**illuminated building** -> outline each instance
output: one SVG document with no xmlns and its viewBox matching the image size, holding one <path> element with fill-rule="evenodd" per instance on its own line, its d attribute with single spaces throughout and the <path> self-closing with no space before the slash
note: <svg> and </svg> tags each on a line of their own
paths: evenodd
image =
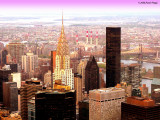
<svg viewBox="0 0 160 120">
<path fill-rule="evenodd" d="M 62 25 L 61 32 L 58 43 L 57 47 L 56 56 L 56 66 L 54 70 L 53 77 L 53 83 L 55 83 L 55 80 L 62 80 L 62 84 L 64 84 L 70 86 L 72 90 L 74 87 L 74 74 L 72 73 L 72 69 L 70 67 L 70 61 L 69 50 L 68 43 L 65 36 L 63 22 L 63 14 L 62 16 Z"/>
<path fill-rule="evenodd" d="M 33 53 L 27 53 L 27 54 L 22 56 L 22 70 L 24 70 L 24 72 L 29 73 L 29 76 L 32 77 L 34 76 L 32 75 L 35 71 L 35 68 L 38 67 L 38 55 L 34 55 Z"/>
<path fill-rule="evenodd" d="M 120 53 L 121 49 L 121 28 L 107 27 L 106 30 L 106 87 L 113 87 L 118 83 L 120 83 L 120 63 L 121 57 Z"/>
<path fill-rule="evenodd" d="M 17 111 L 18 109 L 18 92 L 17 83 L 15 82 L 3 82 L 3 102 L 6 107 L 11 111 Z"/>
<path fill-rule="evenodd" d="M 31 98 L 35 96 L 35 94 L 38 90 L 42 90 L 42 85 L 40 85 L 40 81 L 38 80 L 26 80 L 26 83 L 20 88 L 21 102 L 21 116 L 23 120 L 28 120 L 28 103 Z"/>
<path fill-rule="evenodd" d="M 51 119 L 60 120 L 76 120 L 76 95 L 75 90 L 64 91 L 52 90 L 47 90 L 45 91 L 41 91 L 37 92 L 35 97 L 36 113 L 36 119 L 39 120 L 47 120 Z"/>
<path fill-rule="evenodd" d="M 154 101 L 150 99 L 146 99 L 139 97 L 129 97 L 128 99 L 127 97 L 127 102 L 122 102 L 121 107 L 121 113 L 122 111 L 121 118 L 123 120 L 159 120 L 160 118 L 160 105 L 155 105 Z"/>
<path fill-rule="evenodd" d="M 3 82 L 8 82 L 8 75 L 11 74 L 11 70 L 9 65 L 5 65 L 1 70 L 0 68 L 0 102 L 3 102 Z"/>
<path fill-rule="evenodd" d="M 17 88 L 20 88 L 21 86 L 21 73 L 12 73 L 8 76 L 10 77 L 10 81 L 18 83 L 17 84 Z"/>
<path fill-rule="evenodd" d="M 15 63 L 21 63 L 21 56 L 24 55 L 24 44 L 20 43 L 9 43 L 7 46 L 8 50 L 8 54 L 12 55 L 11 56 L 12 61 Z"/>
<path fill-rule="evenodd" d="M 124 89 L 119 88 L 115 88 L 113 87 L 111 88 L 105 88 L 90 90 L 89 93 L 89 120 L 121 120 L 121 102 L 124 102 L 125 100 L 125 93 Z"/>
<path fill-rule="evenodd" d="M 88 62 L 87 63 L 85 70 L 85 92 L 86 90 L 88 94 L 89 92 L 89 90 L 98 89 L 99 87 L 99 68 L 95 59 L 94 56 L 91 56 Z"/>
</svg>

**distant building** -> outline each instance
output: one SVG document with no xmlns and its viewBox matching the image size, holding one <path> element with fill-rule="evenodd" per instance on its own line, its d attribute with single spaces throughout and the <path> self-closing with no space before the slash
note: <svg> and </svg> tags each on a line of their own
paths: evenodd
<svg viewBox="0 0 160 120">
<path fill-rule="evenodd" d="M 27 54 L 22 56 L 22 70 L 24 70 L 24 72 L 29 73 L 29 76 L 32 77 L 33 77 L 33 73 L 34 73 L 36 67 L 38 67 L 38 55 L 34 55 L 33 53 L 27 53 Z"/>
<path fill-rule="evenodd" d="M 121 107 L 121 113 L 122 111 L 121 119 L 124 120 L 159 120 L 160 118 L 160 105 L 155 105 L 153 100 L 149 99 L 145 99 L 140 97 L 129 97 L 128 99 L 127 97 L 127 102 L 122 102 Z"/>
<path fill-rule="evenodd" d="M 7 45 L 8 51 L 8 52 L 11 56 L 11 58 L 13 62 L 13 63 L 17 63 L 21 64 L 21 56 L 24 55 L 24 44 L 20 43 L 10 43 Z"/>
<path fill-rule="evenodd" d="M 11 71 L 10 66 L 6 65 L 1 69 L 0 70 L 0 102 L 3 102 L 3 82 L 8 82 L 9 81 L 8 76 L 10 73 L 11 75 Z"/>
<path fill-rule="evenodd" d="M 121 28 L 119 27 L 116 28 L 112 27 L 107 27 L 106 30 L 106 87 L 113 87 L 118 83 L 120 83 L 120 64 L 121 56 L 120 52 L 121 50 Z"/>
<path fill-rule="evenodd" d="M 36 107 L 36 119 L 39 120 L 47 120 L 51 119 L 60 120 L 76 120 L 76 95 L 75 90 L 67 91 L 60 91 L 52 90 L 50 91 L 43 91 L 36 93 L 35 103 Z"/>
<path fill-rule="evenodd" d="M 11 73 L 9 76 L 9 78 L 11 82 L 16 82 L 17 84 L 17 88 L 20 88 L 21 86 L 21 73 Z"/>
<path fill-rule="evenodd" d="M 124 102 L 125 100 L 125 93 L 124 89 L 118 88 L 114 88 L 114 87 L 112 88 L 105 88 L 90 90 L 89 93 L 89 120 L 121 120 L 121 102 Z"/>
<path fill-rule="evenodd" d="M 81 59 L 80 62 L 77 67 L 77 73 L 82 76 L 82 88 L 84 91 L 85 87 L 85 69 L 88 61 L 86 60 L 88 59 Z"/>
<path fill-rule="evenodd" d="M 26 80 L 26 83 L 20 88 L 21 102 L 21 116 L 23 120 L 28 120 L 28 103 L 31 98 L 35 96 L 35 94 L 38 90 L 42 90 L 42 85 L 40 85 L 40 81 L 38 80 Z"/>
<path fill-rule="evenodd" d="M 155 66 L 153 70 L 154 78 L 156 78 L 160 79 L 160 66 Z"/>
<path fill-rule="evenodd" d="M 18 92 L 17 83 L 15 82 L 3 82 L 3 102 L 6 107 L 11 111 L 18 111 Z"/>
<path fill-rule="evenodd" d="M 50 86 L 51 88 L 51 71 L 49 69 L 48 72 L 44 74 L 44 84 L 47 88 L 48 87 Z"/>
<path fill-rule="evenodd" d="M 94 56 L 91 56 L 88 62 L 87 63 L 85 70 L 85 92 L 86 90 L 88 94 L 89 92 L 89 90 L 98 89 L 99 87 L 99 68 L 95 59 Z"/>
<path fill-rule="evenodd" d="M 1 62 L 2 64 L 6 64 L 7 63 L 7 59 L 8 51 L 5 49 L 4 49 L 1 54 Z"/>
<path fill-rule="evenodd" d="M 134 64 L 127 65 L 121 64 L 121 82 L 125 82 L 130 85 L 133 85 L 131 86 L 135 89 L 139 89 L 137 88 L 140 87 L 141 77 L 141 65 L 136 63 Z"/>
</svg>

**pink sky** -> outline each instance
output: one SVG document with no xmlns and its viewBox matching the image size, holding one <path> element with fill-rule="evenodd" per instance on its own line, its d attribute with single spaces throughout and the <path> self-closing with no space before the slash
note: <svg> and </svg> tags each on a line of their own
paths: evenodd
<svg viewBox="0 0 160 120">
<path fill-rule="evenodd" d="M 72 11 L 75 9 L 79 9 L 79 11 L 87 9 L 88 10 L 94 10 L 95 12 L 98 10 L 104 10 L 110 12 L 114 11 L 119 11 L 126 12 L 130 11 L 134 12 L 135 11 L 140 12 L 142 11 L 147 13 L 148 12 L 160 12 L 160 0 L 0 0 L 0 9 L 0 13 L 2 13 L 1 11 L 5 11 L 6 8 L 9 8 L 8 12 L 9 11 L 15 9 L 20 9 L 18 11 L 24 8 L 29 10 L 30 8 L 33 9 L 40 8 L 41 10 L 42 11 L 49 8 L 57 8 L 61 9 L 66 8 L 70 9 Z M 157 2 L 157 4 L 152 3 L 148 4 L 142 4 L 139 2 Z M 4 10 L 2 9 L 3 7 L 4 9 Z"/>
</svg>

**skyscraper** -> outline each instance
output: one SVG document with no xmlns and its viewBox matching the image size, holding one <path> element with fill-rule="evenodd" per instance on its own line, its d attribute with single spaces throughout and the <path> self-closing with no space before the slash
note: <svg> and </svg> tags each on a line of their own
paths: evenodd
<svg viewBox="0 0 160 120">
<path fill-rule="evenodd" d="M 40 91 L 36 93 L 35 103 L 36 107 L 36 119 L 39 120 L 48 120 L 52 119 L 57 120 L 76 120 L 76 95 L 75 90 L 65 91 L 56 91 L 58 90 L 51 91 L 53 90 L 47 91 L 47 90 L 45 91 Z"/>
<path fill-rule="evenodd" d="M 26 83 L 20 88 L 21 102 L 21 115 L 23 120 L 28 120 L 28 105 L 27 105 L 29 101 L 32 97 L 35 97 L 35 93 L 39 90 L 42 90 L 42 85 L 40 85 L 40 81 L 38 80 L 26 80 Z"/>
<path fill-rule="evenodd" d="M 107 27 L 106 30 L 106 87 L 113 87 L 118 83 L 120 83 L 120 61 L 121 57 L 120 54 L 121 46 L 120 48 L 121 44 L 121 28 L 118 27 L 118 28 Z"/>
<path fill-rule="evenodd" d="M 34 77 L 32 75 L 34 72 L 36 67 L 38 67 L 38 55 L 34 55 L 33 53 L 27 53 L 27 54 L 22 56 L 22 70 L 23 68 L 24 72 L 29 73 L 30 77 Z"/>
<path fill-rule="evenodd" d="M 0 70 L 0 102 L 3 102 L 3 82 L 8 82 L 8 75 L 12 73 L 11 72 L 10 66 L 7 65 L 5 66 L 1 69 Z"/>
<path fill-rule="evenodd" d="M 53 79 L 53 83 L 55 83 L 55 80 L 61 80 L 62 82 L 62 84 L 69 85 L 71 88 L 72 90 L 74 87 L 74 74 L 72 73 L 72 69 L 70 67 L 70 61 L 69 50 L 68 43 L 65 36 L 64 30 L 63 19 L 63 14 L 62 16 L 62 25 L 61 32 L 58 43 L 57 47 L 56 56 L 56 66 L 54 70 Z"/>
<path fill-rule="evenodd" d="M 10 43 L 7 45 L 8 49 L 8 54 L 12 55 L 11 56 L 12 62 L 17 63 L 21 63 L 21 56 L 24 55 L 24 44 L 20 43 Z"/>
<path fill-rule="evenodd" d="M 89 92 L 89 90 L 98 89 L 99 87 L 99 68 L 95 59 L 94 56 L 91 56 L 86 66 L 85 71 L 85 92 L 86 90 L 88 94 Z"/>
<path fill-rule="evenodd" d="M 17 83 L 15 82 L 3 82 L 3 102 L 6 107 L 11 111 L 17 111 L 18 109 L 18 92 Z"/>
</svg>

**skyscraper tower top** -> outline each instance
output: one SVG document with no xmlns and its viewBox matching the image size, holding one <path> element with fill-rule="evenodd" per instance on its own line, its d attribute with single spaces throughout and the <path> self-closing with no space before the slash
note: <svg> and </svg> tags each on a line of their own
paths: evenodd
<svg viewBox="0 0 160 120">
<path fill-rule="evenodd" d="M 62 14 L 62 25 L 61 32 L 60 36 L 58 40 L 57 51 L 57 55 L 61 55 L 61 56 L 65 55 L 69 55 L 69 50 L 68 43 L 66 39 L 66 37 L 64 31 L 63 18 L 63 12 Z"/>
</svg>

